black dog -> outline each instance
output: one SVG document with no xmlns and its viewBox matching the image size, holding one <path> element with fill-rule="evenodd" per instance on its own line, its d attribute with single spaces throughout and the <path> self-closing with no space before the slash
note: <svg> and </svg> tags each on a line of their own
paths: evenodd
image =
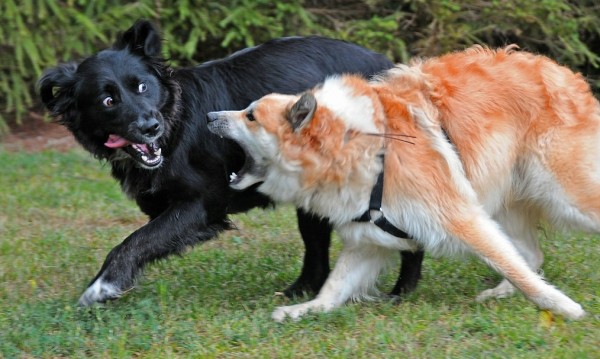
<svg viewBox="0 0 600 359">
<path fill-rule="evenodd" d="M 135 231 L 109 253 L 101 269 L 78 301 L 82 306 L 115 298 L 134 286 L 135 277 L 147 263 L 182 251 L 187 247 L 215 237 L 220 231 L 230 228 L 227 214 L 270 205 L 269 200 L 253 190 L 234 192 L 228 188 L 228 173 L 239 171 L 245 160 L 243 152 L 236 144 L 213 135 L 207 130 L 206 112 L 224 109 L 240 109 L 269 92 L 297 93 L 322 81 L 328 75 L 339 73 L 357 73 L 370 76 L 393 65 L 383 56 L 346 42 L 317 37 L 279 39 L 237 53 L 222 60 L 211 61 L 195 67 L 171 69 L 161 57 L 161 40 L 152 23 L 139 21 L 117 38 L 112 48 L 100 52 L 79 63 L 63 64 L 46 72 L 39 81 L 41 98 L 53 116 L 69 129 L 86 150 L 110 163 L 113 175 L 120 183 L 124 192 L 135 201 L 151 221 Z M 319 290 L 329 271 L 328 251 L 331 229 L 328 222 L 298 210 L 298 223 L 306 248 L 303 268 L 299 279 L 284 292 L 288 295 Z M 422 253 L 403 253 L 401 276 L 394 290 L 395 294 L 412 290 L 419 279 Z"/>
</svg>

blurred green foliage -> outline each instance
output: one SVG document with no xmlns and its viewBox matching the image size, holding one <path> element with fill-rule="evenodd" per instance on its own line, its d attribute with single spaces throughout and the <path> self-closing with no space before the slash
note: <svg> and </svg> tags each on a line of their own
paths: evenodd
<svg viewBox="0 0 600 359">
<path fill-rule="evenodd" d="M 477 43 L 494 47 L 516 42 L 522 49 L 545 54 L 587 76 L 597 93 L 600 88 L 600 3 L 596 0 L 395 0 L 221 0 L 148 0 L 132 1 L 96 0 L 2 0 L 0 6 L 0 131 L 5 130 L 7 121 L 19 123 L 29 110 L 41 108 L 34 92 L 35 82 L 43 70 L 60 62 L 81 58 L 110 45 L 118 32 L 127 29 L 138 17 L 154 20 L 161 28 L 165 42 L 164 54 L 176 65 L 188 65 L 224 56 L 236 50 L 282 36 L 318 34 L 352 41 L 385 54 L 395 61 L 405 61 L 413 56 L 431 56 Z"/>
</svg>

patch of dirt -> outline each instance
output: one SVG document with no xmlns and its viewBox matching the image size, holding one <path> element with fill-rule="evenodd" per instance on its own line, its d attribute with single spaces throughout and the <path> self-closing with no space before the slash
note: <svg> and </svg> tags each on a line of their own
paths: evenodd
<svg viewBox="0 0 600 359">
<path fill-rule="evenodd" d="M 10 133 L 2 137 L 0 145 L 7 151 L 14 152 L 22 151 L 29 152 L 39 152 L 45 150 L 52 150 L 64 152 L 80 146 L 76 141 L 72 134 L 63 126 L 56 123 L 49 122 L 39 113 L 31 111 L 27 114 L 19 125 L 9 123 Z"/>
</svg>

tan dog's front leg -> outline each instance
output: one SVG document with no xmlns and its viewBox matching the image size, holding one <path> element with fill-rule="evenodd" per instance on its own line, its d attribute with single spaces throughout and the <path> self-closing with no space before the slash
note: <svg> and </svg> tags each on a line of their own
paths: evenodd
<svg viewBox="0 0 600 359">
<path fill-rule="evenodd" d="M 373 290 L 378 275 L 387 262 L 389 257 L 394 255 L 396 251 L 377 246 L 365 245 L 358 245 L 351 248 L 344 247 L 333 270 L 316 298 L 308 302 L 289 306 L 283 306 L 276 308 L 272 315 L 273 320 L 281 322 L 287 317 L 296 320 L 310 312 L 328 312 L 342 305 L 349 299 L 357 299 L 368 296 L 369 292 Z"/>
</svg>

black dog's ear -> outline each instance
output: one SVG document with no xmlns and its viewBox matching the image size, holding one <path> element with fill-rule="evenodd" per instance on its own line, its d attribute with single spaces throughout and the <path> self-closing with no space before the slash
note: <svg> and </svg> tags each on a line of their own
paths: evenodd
<svg viewBox="0 0 600 359">
<path fill-rule="evenodd" d="M 315 113 L 317 106 L 317 102 L 313 94 L 309 92 L 305 92 L 295 104 L 291 108 L 287 115 L 287 118 L 292 127 L 294 131 L 296 131 L 301 128 L 310 121 L 313 117 Z"/>
<path fill-rule="evenodd" d="M 76 82 L 76 78 L 75 74 L 78 66 L 76 63 L 66 63 L 50 69 L 44 72 L 37 84 L 42 101 L 46 107 L 54 117 L 64 114 L 68 108 L 73 102 L 73 95 Z"/>
<path fill-rule="evenodd" d="M 138 20 L 135 24 L 119 36 L 114 44 L 114 49 L 124 49 L 128 48 L 132 53 L 142 56 L 153 57 L 161 57 L 161 40 L 157 29 L 152 23 L 146 20 Z"/>
</svg>

